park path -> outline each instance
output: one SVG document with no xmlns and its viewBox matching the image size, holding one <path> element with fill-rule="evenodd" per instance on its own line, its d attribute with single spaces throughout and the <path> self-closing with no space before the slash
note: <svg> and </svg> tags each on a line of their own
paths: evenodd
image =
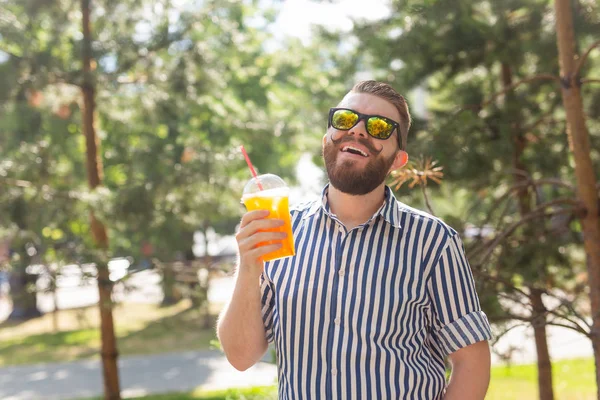
<svg viewBox="0 0 600 400">
<path fill-rule="evenodd" d="M 219 351 L 206 350 L 138 356 L 124 356 L 119 358 L 119 370 L 123 397 L 178 391 L 190 391 L 198 387 L 209 390 L 251 386 L 271 385 L 276 383 L 276 365 L 261 362 L 244 372 L 236 371 Z M 0 400 L 56 400 L 79 399 L 103 395 L 101 364 L 99 360 L 88 360 L 64 363 L 55 363 L 21 366 L 0 367 Z"/>
</svg>

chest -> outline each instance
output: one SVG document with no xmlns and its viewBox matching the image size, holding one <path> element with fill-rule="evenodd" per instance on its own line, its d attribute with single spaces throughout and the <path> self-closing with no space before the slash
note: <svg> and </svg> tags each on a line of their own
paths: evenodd
<svg viewBox="0 0 600 400">
<path fill-rule="evenodd" d="M 276 306 L 280 320 L 292 324 L 299 316 L 316 315 L 315 320 L 323 320 L 363 334 L 380 334 L 385 327 L 397 326 L 403 318 L 422 319 L 425 325 L 425 312 L 428 307 L 426 249 L 417 238 L 404 235 L 402 230 L 380 221 L 368 226 L 358 227 L 348 231 L 336 221 L 321 220 L 306 224 L 295 230 L 296 256 L 268 265 L 266 271 L 274 289 Z"/>
</svg>

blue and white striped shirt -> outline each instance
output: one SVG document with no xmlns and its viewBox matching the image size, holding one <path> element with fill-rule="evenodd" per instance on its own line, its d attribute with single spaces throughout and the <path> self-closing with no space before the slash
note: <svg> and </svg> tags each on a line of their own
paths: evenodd
<svg viewBox="0 0 600 400">
<path fill-rule="evenodd" d="M 463 246 L 456 232 L 437 218 L 398 202 L 388 186 L 384 204 L 368 222 L 348 231 L 329 209 L 326 186 L 321 200 L 291 210 L 296 256 L 266 263 L 261 279 L 262 311 L 268 341 L 275 343 L 279 375 L 279 399 L 442 399 L 446 386 L 444 357 L 467 345 L 492 338 L 489 323 L 479 304 L 470 268 L 464 254 Z"/>
</svg>

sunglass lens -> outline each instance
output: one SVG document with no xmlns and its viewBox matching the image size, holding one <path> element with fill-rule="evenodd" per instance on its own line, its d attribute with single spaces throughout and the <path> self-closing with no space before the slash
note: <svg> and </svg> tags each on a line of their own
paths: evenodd
<svg viewBox="0 0 600 400">
<path fill-rule="evenodd" d="M 347 130 L 353 127 L 357 122 L 359 118 L 357 114 L 352 111 L 348 110 L 336 110 L 332 117 L 332 126 L 337 129 Z"/>
<path fill-rule="evenodd" d="M 371 117 L 367 122 L 367 129 L 370 134 L 375 137 L 382 139 L 386 139 L 392 134 L 394 127 L 391 123 L 381 118 L 377 117 Z"/>
</svg>

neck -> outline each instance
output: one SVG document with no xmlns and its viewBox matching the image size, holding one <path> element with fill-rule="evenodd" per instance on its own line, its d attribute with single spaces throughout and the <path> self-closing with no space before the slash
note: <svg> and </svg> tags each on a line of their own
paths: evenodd
<svg viewBox="0 0 600 400">
<path fill-rule="evenodd" d="M 368 221 L 383 204 L 385 197 L 385 185 L 383 183 L 374 190 L 364 195 L 350 195 L 341 191 L 330 185 L 328 191 L 328 202 L 332 212 L 342 223 L 349 230 Z"/>
</svg>

